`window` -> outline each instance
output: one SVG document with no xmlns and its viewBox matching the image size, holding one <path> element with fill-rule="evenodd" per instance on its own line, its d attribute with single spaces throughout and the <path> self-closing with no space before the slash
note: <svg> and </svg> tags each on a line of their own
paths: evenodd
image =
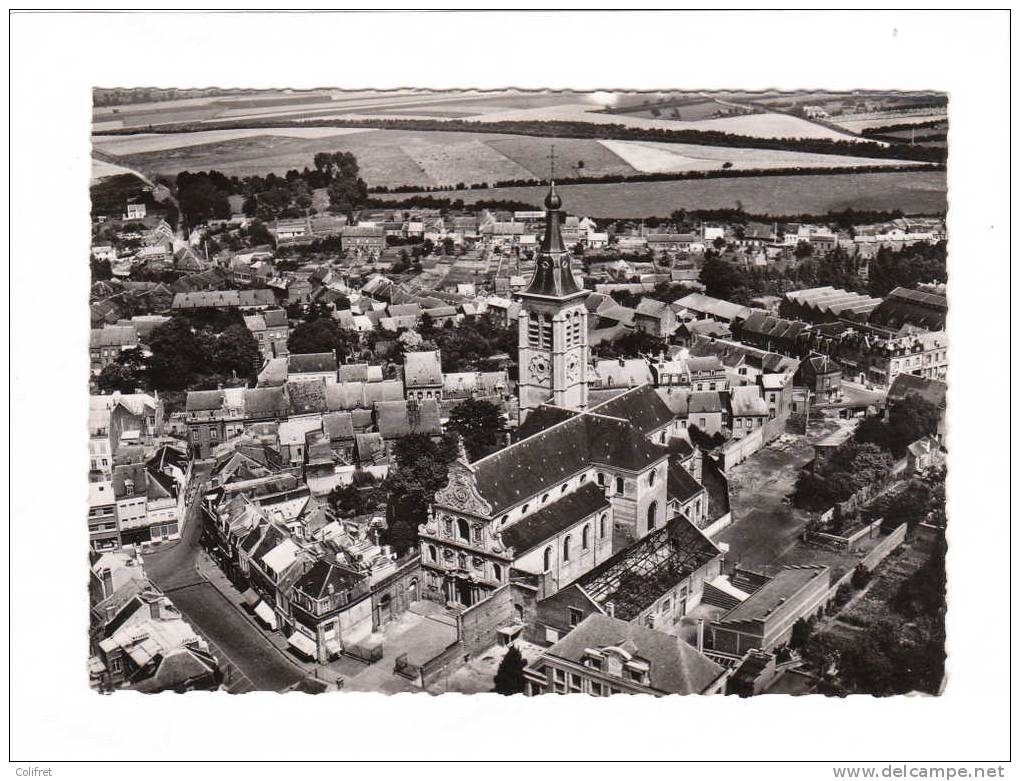
<svg viewBox="0 0 1020 781">
<path fill-rule="evenodd" d="M 653 501 L 648 507 L 647 516 L 647 526 L 649 532 L 654 529 L 656 524 L 657 506 L 657 502 Z"/>
<path fill-rule="evenodd" d="M 654 470 L 650 473 L 650 474 L 648 478 L 648 484 L 650 487 L 654 485 L 656 477 L 656 474 Z"/>
<path fill-rule="evenodd" d="M 602 514 L 599 519 L 599 538 L 603 540 L 606 536 L 606 526 L 607 516 L 606 514 Z"/>
<path fill-rule="evenodd" d="M 583 527 L 582 534 L 582 550 L 588 550 L 590 546 L 590 528 L 587 524 Z"/>
<path fill-rule="evenodd" d="M 434 545 L 429 545 L 428 550 L 429 560 L 433 562 L 437 561 L 437 551 Z"/>
<path fill-rule="evenodd" d="M 606 477 L 604 473 L 599 472 L 597 475 L 597 483 L 601 486 L 605 486 L 606 482 Z"/>
<path fill-rule="evenodd" d="M 523 515 L 527 513 L 529 508 L 529 504 L 525 504 L 521 509 L 521 514 Z"/>
<path fill-rule="evenodd" d="M 473 527 L 473 539 L 475 543 L 480 543 L 482 540 L 482 528 L 479 524 Z"/>
<path fill-rule="evenodd" d="M 584 616 L 583 611 L 577 608 L 572 607 L 568 607 L 568 619 L 570 627 L 575 627 L 583 620 Z"/>
<path fill-rule="evenodd" d="M 548 571 L 551 569 L 551 565 L 552 547 L 550 546 L 544 550 L 543 557 L 543 571 Z"/>
<path fill-rule="evenodd" d="M 468 522 L 462 518 L 457 520 L 458 537 L 465 541 L 470 541 L 470 528 Z"/>
<path fill-rule="evenodd" d="M 570 535 L 567 535 L 563 541 L 563 551 L 562 560 L 567 563 L 570 559 L 570 541 L 571 543 Z"/>
<path fill-rule="evenodd" d="M 574 693 L 578 693 L 582 691 L 582 679 L 580 675 L 575 673 L 571 673 L 570 676 L 568 691 Z"/>
<path fill-rule="evenodd" d="M 569 484 L 565 483 L 561 487 L 560 491 L 561 495 L 567 491 Z"/>
<path fill-rule="evenodd" d="M 586 473 L 581 475 L 579 479 L 579 483 L 581 484 L 585 483 L 587 478 L 587 474 Z"/>
<path fill-rule="evenodd" d="M 444 530 L 445 536 L 452 536 L 452 530 L 453 528 L 452 523 L 452 519 L 448 516 L 443 518 L 444 524 Z"/>
<path fill-rule="evenodd" d="M 541 503 L 544 504 L 548 501 L 549 497 L 549 493 L 542 495 Z"/>
<path fill-rule="evenodd" d="M 661 612 L 665 614 L 669 612 L 671 605 L 671 600 L 668 598 L 663 601 L 661 608 Z"/>
<path fill-rule="evenodd" d="M 616 493 L 620 495 L 624 494 L 624 487 L 625 485 L 623 477 L 616 477 Z"/>
<path fill-rule="evenodd" d="M 501 581 L 502 577 L 502 573 L 501 566 L 497 564 L 493 564 L 493 578 L 497 581 Z"/>
</svg>

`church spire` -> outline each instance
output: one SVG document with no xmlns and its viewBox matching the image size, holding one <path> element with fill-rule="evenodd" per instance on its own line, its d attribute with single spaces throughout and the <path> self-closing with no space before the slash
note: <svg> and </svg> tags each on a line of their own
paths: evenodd
<svg viewBox="0 0 1020 781">
<path fill-rule="evenodd" d="M 557 298 L 569 297 L 584 292 L 577 285 L 572 272 L 570 255 L 564 246 L 560 228 L 562 200 L 556 190 L 555 182 L 550 180 L 550 189 L 545 199 L 546 215 L 545 233 L 542 241 L 534 275 L 529 286 L 523 294 Z"/>
</svg>

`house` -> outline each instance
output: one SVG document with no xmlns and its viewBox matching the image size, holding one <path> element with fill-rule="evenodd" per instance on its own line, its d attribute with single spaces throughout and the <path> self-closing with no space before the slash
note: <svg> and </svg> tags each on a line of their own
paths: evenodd
<svg viewBox="0 0 1020 781">
<path fill-rule="evenodd" d="M 269 360 L 279 357 L 284 357 L 288 355 L 287 341 L 289 336 L 289 325 L 287 316 L 285 311 L 281 309 L 267 309 L 260 313 L 243 316 L 245 325 L 255 338 L 264 359 Z"/>
<path fill-rule="evenodd" d="M 142 581 L 123 602 L 101 603 L 98 607 L 109 607 L 110 617 L 93 629 L 92 656 L 89 661 L 90 676 L 93 686 L 102 690 L 129 688 L 145 693 L 172 691 L 180 693 L 193 690 L 218 690 L 222 677 L 215 658 L 206 643 L 181 616 L 169 600 L 147 581 Z"/>
<path fill-rule="evenodd" d="M 90 365 L 93 376 L 100 374 L 105 367 L 115 362 L 121 352 L 138 347 L 139 343 L 137 330 L 134 325 L 121 326 L 115 325 L 108 325 L 101 328 L 92 328 L 90 334 Z"/>
<path fill-rule="evenodd" d="M 746 599 L 739 603 L 712 623 L 709 647 L 716 653 L 738 658 L 751 649 L 768 652 L 788 643 L 794 623 L 799 619 L 813 616 L 823 610 L 827 602 L 829 589 L 829 567 L 820 565 L 787 566 Z"/>
<path fill-rule="evenodd" d="M 403 381 L 407 398 L 428 399 L 441 400 L 443 391 L 443 378 L 440 351 L 407 352 L 404 354 Z"/>
<path fill-rule="evenodd" d="M 842 393 L 842 372 L 838 363 L 826 355 L 814 353 L 802 361 L 795 381 L 800 385 L 807 387 L 815 398 L 815 403 L 832 403 L 840 400 Z"/>
<path fill-rule="evenodd" d="M 157 542 L 179 539 L 181 521 L 183 517 L 183 493 L 180 482 L 169 474 L 144 463 L 132 463 L 115 466 L 112 475 L 112 484 L 116 505 L 117 522 L 122 545 Z"/>
<path fill-rule="evenodd" d="M 674 332 L 671 342 L 682 347 L 690 347 L 699 337 L 727 339 L 731 338 L 732 333 L 729 325 L 715 320 L 706 319 L 704 320 L 692 320 L 680 323 Z"/>
<path fill-rule="evenodd" d="M 116 499 L 111 481 L 90 482 L 88 501 L 89 505 L 88 514 L 89 542 L 92 549 L 96 551 L 115 550 L 121 548 L 120 530 L 118 522 Z"/>
<path fill-rule="evenodd" d="M 626 693 L 662 696 L 673 694 L 708 694 L 723 693 L 728 672 L 695 648 L 672 635 L 609 616 L 596 614 L 589 616 L 526 668 L 528 697 L 548 693 L 581 693 L 598 696 Z"/>
<path fill-rule="evenodd" d="M 926 470 L 942 466 L 946 460 L 946 453 L 942 447 L 939 439 L 933 436 L 928 436 L 911 443 L 907 448 L 907 474 L 922 475 Z"/>
<path fill-rule="evenodd" d="M 729 416 L 732 435 L 733 439 L 739 439 L 762 427 L 769 418 L 769 409 L 757 386 L 741 386 L 730 389 L 729 400 L 730 405 Z"/>
<path fill-rule="evenodd" d="M 642 298 L 635 310 L 634 319 L 635 328 L 651 336 L 662 338 L 666 338 L 672 335 L 677 326 L 677 316 L 673 309 L 666 303 L 650 298 Z"/>
<path fill-rule="evenodd" d="M 712 319 L 728 325 L 738 318 L 747 316 L 750 310 L 746 307 L 699 293 L 691 293 L 673 302 L 671 306 L 681 320 L 693 320 Z"/>
<path fill-rule="evenodd" d="M 592 388 L 630 388 L 653 382 L 653 374 L 648 361 L 643 358 L 618 358 L 597 360 L 594 367 L 594 376 L 592 380 Z"/>
<path fill-rule="evenodd" d="M 318 353 L 290 354 L 287 359 L 287 369 L 288 383 L 313 382 L 322 381 L 328 384 L 337 382 L 338 372 L 338 366 L 335 354 L 331 352 Z"/>
<path fill-rule="evenodd" d="M 343 226 L 341 234 L 341 247 L 342 251 L 358 256 L 378 256 L 386 247 L 386 238 L 384 229 L 378 226 L 370 225 Z"/>
</svg>

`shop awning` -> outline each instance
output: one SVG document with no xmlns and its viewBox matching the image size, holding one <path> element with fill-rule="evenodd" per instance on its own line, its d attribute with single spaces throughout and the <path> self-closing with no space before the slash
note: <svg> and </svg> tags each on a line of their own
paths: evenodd
<svg viewBox="0 0 1020 781">
<path fill-rule="evenodd" d="M 277 623 L 274 611 L 264 602 L 262 600 L 255 606 L 254 611 L 256 615 L 272 629 L 277 629 Z"/>
<path fill-rule="evenodd" d="M 317 650 L 315 642 L 310 638 L 299 631 L 295 631 L 288 639 L 288 643 L 303 654 L 313 659 L 317 657 Z"/>
<path fill-rule="evenodd" d="M 242 597 L 244 604 L 250 607 L 254 607 L 260 600 L 260 596 L 254 590 L 249 588 L 242 595 Z"/>
</svg>

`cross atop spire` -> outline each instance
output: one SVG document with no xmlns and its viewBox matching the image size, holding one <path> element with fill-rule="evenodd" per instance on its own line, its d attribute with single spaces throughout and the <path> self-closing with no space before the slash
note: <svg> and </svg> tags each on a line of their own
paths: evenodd
<svg viewBox="0 0 1020 781">
<path fill-rule="evenodd" d="M 551 144 L 549 157 L 550 163 L 550 183 L 555 179 L 555 144 Z"/>
</svg>

